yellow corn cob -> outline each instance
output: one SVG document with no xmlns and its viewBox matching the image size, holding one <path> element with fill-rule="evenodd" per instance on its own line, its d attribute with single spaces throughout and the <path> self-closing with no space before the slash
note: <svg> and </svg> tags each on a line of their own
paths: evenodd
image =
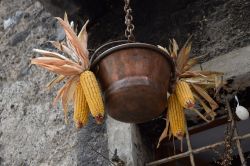
<svg viewBox="0 0 250 166">
<path fill-rule="evenodd" d="M 168 99 L 168 111 L 167 113 L 170 125 L 170 129 L 173 135 L 174 136 L 181 140 L 183 137 L 185 133 L 185 119 L 184 110 L 182 106 L 180 104 L 175 94 L 171 94 L 171 95 Z"/>
<path fill-rule="evenodd" d="M 74 121 L 77 128 L 81 128 L 82 127 L 86 124 L 87 124 L 88 120 L 89 109 L 87 103 L 86 98 L 85 98 L 83 90 L 81 86 L 80 82 L 79 82 L 76 87 L 74 99 Z"/>
<path fill-rule="evenodd" d="M 80 76 L 80 81 L 86 98 L 90 111 L 92 115 L 96 120 L 97 123 L 100 124 L 103 122 L 104 112 L 104 106 L 102 98 L 100 89 L 98 83 L 94 74 L 90 71 L 84 71 Z"/>
<path fill-rule="evenodd" d="M 178 81 L 176 85 L 176 89 L 175 91 L 178 99 L 182 107 L 187 108 L 187 109 L 192 108 L 194 107 L 195 101 L 191 90 L 189 86 L 186 82 L 182 81 Z"/>
</svg>

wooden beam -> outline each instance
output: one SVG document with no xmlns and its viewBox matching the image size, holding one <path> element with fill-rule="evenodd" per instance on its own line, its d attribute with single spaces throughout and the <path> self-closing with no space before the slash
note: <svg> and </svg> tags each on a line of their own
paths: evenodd
<svg viewBox="0 0 250 166">
<path fill-rule="evenodd" d="M 175 160 L 182 158 L 187 157 L 189 156 L 191 152 L 190 151 L 188 151 L 183 153 L 182 153 L 169 157 L 159 160 L 152 162 L 146 164 L 146 166 L 153 166 L 169 162 Z M 219 146 L 224 145 L 224 141 L 220 141 L 222 142 L 218 142 L 210 145 L 195 149 L 192 152 L 193 154 L 197 154 L 201 152 L 207 151 L 208 150 L 213 149 Z M 245 139 L 250 138 L 250 133 L 249 133 L 247 134 L 246 134 L 242 136 L 238 136 L 233 138 L 233 141 L 237 140 L 241 140 Z"/>
<path fill-rule="evenodd" d="M 193 127 L 188 128 L 190 135 L 198 133 L 202 131 L 203 131 L 219 126 L 224 124 L 227 123 L 227 115 L 223 115 L 225 116 L 222 116 L 218 118 L 217 118 L 213 121 L 209 123 L 205 123 L 193 126 Z"/>
</svg>

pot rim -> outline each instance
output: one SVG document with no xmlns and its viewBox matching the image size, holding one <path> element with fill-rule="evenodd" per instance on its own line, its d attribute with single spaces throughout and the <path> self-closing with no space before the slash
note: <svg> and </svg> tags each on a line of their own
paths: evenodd
<svg viewBox="0 0 250 166">
<path fill-rule="evenodd" d="M 175 64 L 173 60 L 166 52 L 155 46 L 150 44 L 137 42 L 131 42 L 114 46 L 104 51 L 98 55 L 97 54 L 101 48 L 102 48 L 111 44 L 119 43 L 123 43 L 127 41 L 114 41 L 116 42 L 111 42 L 104 45 L 97 49 L 92 56 L 90 60 L 91 64 L 90 68 L 91 70 L 95 68 L 98 63 L 107 56 L 116 51 L 120 51 L 120 50 L 128 48 L 144 48 L 155 51 L 159 53 L 166 58 L 167 62 L 170 64 L 171 70 L 170 87 L 169 91 L 171 92 L 173 86 L 174 86 L 176 79 L 176 71 Z"/>
</svg>

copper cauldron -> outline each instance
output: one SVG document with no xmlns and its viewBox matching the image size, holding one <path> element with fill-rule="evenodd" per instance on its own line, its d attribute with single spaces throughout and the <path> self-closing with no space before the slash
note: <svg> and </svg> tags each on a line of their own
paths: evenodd
<svg viewBox="0 0 250 166">
<path fill-rule="evenodd" d="M 104 94 L 105 108 L 109 115 L 115 119 L 123 122 L 136 123 L 140 123 L 145 122 L 157 117 L 164 111 L 167 100 L 167 91 L 171 90 L 171 85 L 173 85 L 175 73 L 175 68 L 172 59 L 162 50 L 152 45 L 143 43 L 131 43 L 113 42 L 103 46 L 92 55 L 91 62 L 91 70 L 96 74 Z M 102 50 L 106 47 L 116 44 L 109 49 Z"/>
</svg>

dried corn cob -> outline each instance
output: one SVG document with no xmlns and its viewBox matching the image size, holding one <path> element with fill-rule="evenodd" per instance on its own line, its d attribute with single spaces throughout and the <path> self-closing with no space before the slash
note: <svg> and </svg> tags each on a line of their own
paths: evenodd
<svg viewBox="0 0 250 166">
<path fill-rule="evenodd" d="M 97 81 L 95 75 L 90 71 L 84 71 L 80 76 L 80 80 L 85 96 L 91 113 L 94 118 L 95 118 L 97 123 L 100 124 L 103 122 L 104 112 L 104 106 L 103 101 L 101 96 L 101 92 Z"/>
<path fill-rule="evenodd" d="M 189 109 L 189 108 L 193 108 L 195 103 L 195 101 L 191 90 L 188 84 L 189 83 L 187 83 L 183 81 L 178 81 L 176 85 L 176 95 L 182 107 Z"/>
<path fill-rule="evenodd" d="M 183 108 L 179 102 L 175 94 L 172 94 L 168 99 L 168 117 L 170 125 L 170 128 L 173 135 L 174 136 L 181 140 L 183 137 L 185 133 L 185 117 Z"/>
<path fill-rule="evenodd" d="M 74 121 L 77 128 L 81 128 L 82 127 L 86 124 L 87 124 L 88 120 L 89 109 L 87 103 L 86 98 L 85 98 L 83 90 L 81 86 L 80 81 L 77 85 L 74 96 Z"/>
</svg>

